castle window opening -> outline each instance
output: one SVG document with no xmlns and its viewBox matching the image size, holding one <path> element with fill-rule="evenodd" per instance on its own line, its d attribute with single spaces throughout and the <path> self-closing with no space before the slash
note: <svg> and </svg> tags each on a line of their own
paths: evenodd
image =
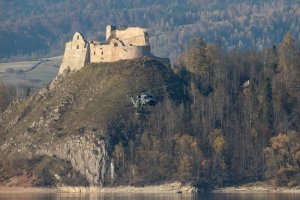
<svg viewBox="0 0 300 200">
<path fill-rule="evenodd" d="M 108 25 L 105 31 L 105 40 L 100 42 L 91 40 L 86 40 L 80 32 L 76 32 L 71 39 L 71 41 L 66 42 L 64 56 L 59 70 L 59 74 L 62 74 L 65 69 L 70 68 L 70 71 L 75 71 L 80 69 L 88 63 L 115 62 L 126 59 L 132 59 L 141 58 L 147 56 L 155 58 L 151 52 L 149 38 L 145 36 L 147 36 L 147 29 L 142 27 L 137 27 L 119 28 Z M 167 58 L 165 62 L 168 62 Z"/>
</svg>

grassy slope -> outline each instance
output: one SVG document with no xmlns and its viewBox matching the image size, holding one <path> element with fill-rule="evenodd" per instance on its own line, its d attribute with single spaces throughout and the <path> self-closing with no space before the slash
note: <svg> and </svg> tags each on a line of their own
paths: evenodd
<svg viewBox="0 0 300 200">
<path fill-rule="evenodd" d="M 39 158 L 32 158 L 38 161 L 34 162 L 31 167 L 25 169 L 22 165 L 15 166 L 16 170 L 11 171 L 9 166 L 16 162 L 33 163 L 31 159 L 25 160 L 18 157 L 17 150 L 25 147 L 30 151 L 34 151 L 33 146 L 41 146 L 46 142 L 59 140 L 70 135 L 85 134 L 95 134 L 101 137 L 111 137 L 111 126 L 121 120 L 125 120 L 131 117 L 135 117 L 135 110 L 131 104 L 128 94 L 138 95 L 142 91 L 146 91 L 156 96 L 161 100 L 166 96 L 172 96 L 173 93 L 178 93 L 177 89 L 177 85 L 170 90 L 161 86 L 180 81 L 173 73 L 171 69 L 156 61 L 146 58 L 141 59 L 111 63 L 90 64 L 81 70 L 76 72 L 67 74 L 65 77 L 59 77 L 54 88 L 50 89 L 45 89 L 27 99 L 16 102 L 0 117 L 0 146 L 7 144 L 11 145 L 7 150 L 0 150 L 0 182 L 4 183 L 10 180 L 9 177 L 14 177 L 24 170 L 28 173 L 36 168 L 40 169 L 40 163 Z M 47 183 L 44 176 L 42 176 L 36 180 L 30 180 L 37 177 L 26 176 L 29 180 L 26 182 L 42 185 Z M 57 163 L 64 168 L 69 164 L 64 161 L 53 161 L 47 158 L 52 163 Z M 42 125 L 38 128 L 32 128 L 32 124 L 41 122 L 42 118 Z M 61 114 L 58 120 L 54 120 L 57 108 Z M 45 170 L 56 170 L 50 167 L 45 166 Z M 81 179 L 74 183 L 80 184 Z M 66 173 L 63 171 L 58 174 Z"/>
<path fill-rule="evenodd" d="M 53 89 L 46 91 L 44 95 L 36 94 L 31 98 L 15 104 L 7 111 L 0 122 L 1 132 L 1 143 L 6 142 L 9 138 L 13 137 L 17 144 L 20 135 L 27 131 L 32 131 L 32 141 L 37 144 L 40 144 L 52 137 L 58 139 L 61 137 L 72 134 L 80 134 L 79 128 L 91 130 L 102 130 L 106 131 L 113 122 L 134 116 L 135 109 L 133 107 L 128 96 L 129 93 L 140 94 L 141 91 L 147 91 L 157 96 L 162 99 L 166 94 L 171 95 L 178 92 L 174 86 L 171 92 L 161 86 L 177 81 L 179 81 L 170 69 L 156 61 L 145 58 L 136 60 L 124 61 L 108 64 L 104 63 L 98 64 L 91 64 L 77 72 L 69 74 L 61 80 L 59 80 L 57 86 Z M 49 128 L 42 127 L 37 131 L 28 129 L 34 122 L 38 122 L 41 118 L 45 121 L 49 121 Z M 58 121 L 52 119 L 54 110 L 58 108 L 61 110 L 61 115 Z M 20 117 L 18 121 L 12 128 L 8 124 Z"/>
<path fill-rule="evenodd" d="M 34 151 L 33 146 L 41 146 L 45 143 L 50 141 L 54 142 L 70 135 L 87 134 L 95 134 L 100 137 L 115 137 L 116 132 L 112 133 L 110 131 L 113 125 L 122 120 L 135 117 L 135 110 L 131 104 L 128 94 L 138 95 L 143 91 L 150 93 L 156 96 L 161 100 L 167 96 L 177 99 L 173 94 L 178 92 L 179 84 L 171 89 L 163 86 L 172 83 L 181 81 L 174 74 L 171 69 L 154 60 L 144 58 L 141 59 L 111 63 L 90 64 L 81 70 L 73 73 L 70 73 L 63 77 L 59 77 L 54 88 L 50 89 L 45 89 L 29 98 L 15 103 L 8 109 L 0 119 L 0 147 L 7 143 L 11 146 L 5 150 L 0 150 L 0 182 L 5 183 L 18 178 L 18 174 L 25 171 L 30 174 L 32 170 L 37 169 L 37 173 L 44 170 L 55 171 L 56 168 L 49 166 L 39 167 L 45 159 L 33 158 L 35 162 L 32 159 L 24 160 L 23 156 L 17 156 L 18 149 L 27 148 L 27 151 Z M 41 176 L 36 179 L 32 180 L 36 176 L 29 176 L 25 175 L 26 183 L 42 185 L 53 184 L 48 181 L 47 177 Z M 56 163 L 64 169 L 70 167 L 68 162 L 54 160 L 57 158 L 47 158 L 49 163 Z M 33 163 L 31 167 L 24 168 L 22 164 L 15 167 L 14 171 L 8 170 L 10 166 L 21 161 L 27 165 L 26 163 Z M 42 125 L 38 128 L 32 128 L 32 124 L 41 122 L 42 119 Z M 84 178 L 81 177 L 73 183 L 80 184 L 84 183 Z M 58 120 L 54 120 L 55 116 L 55 110 L 59 110 L 60 116 Z M 59 171 L 58 174 L 66 174 L 65 171 Z M 150 107 L 145 110 L 151 111 Z M 71 181 L 67 178 L 65 182 Z M 24 174 L 20 177 L 24 179 Z"/>
</svg>

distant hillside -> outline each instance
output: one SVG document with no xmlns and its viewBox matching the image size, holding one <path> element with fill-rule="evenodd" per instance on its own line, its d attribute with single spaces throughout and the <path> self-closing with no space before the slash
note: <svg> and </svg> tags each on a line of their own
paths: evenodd
<svg viewBox="0 0 300 200">
<path fill-rule="evenodd" d="M 30 88 L 31 91 L 35 91 L 49 84 L 58 73 L 58 69 L 61 63 L 62 57 L 54 57 L 50 58 L 46 58 L 32 61 L 12 62 L 4 63 L 0 63 L 0 80 L 8 86 L 12 86 L 18 88 L 16 89 L 21 89 Z"/>
<path fill-rule="evenodd" d="M 58 0 L 52 1 L 39 1 L 30 0 L 26 1 L 0 1 L 0 58 L 5 59 L 12 57 L 19 59 L 23 59 L 27 57 L 37 57 L 43 55 L 61 55 L 66 41 L 70 40 L 72 34 L 76 31 L 81 31 L 90 39 L 100 40 L 104 38 L 104 29 L 107 24 L 124 25 L 141 25 L 150 29 L 152 48 L 153 52 L 162 57 L 169 57 L 174 61 L 178 55 L 186 48 L 185 44 L 193 37 L 200 36 L 208 42 L 221 43 L 228 51 L 234 47 L 260 49 L 278 44 L 285 33 L 291 31 L 295 38 L 300 39 L 300 32 L 299 18 L 300 2 L 297 0 L 281 1 L 269 0 L 265 1 L 257 0 L 244 1 L 236 0 L 190 0 L 186 1 L 176 0 L 171 1 L 163 0 L 144 1 L 140 0 L 135 1 L 127 0 L 112 1 L 100 0 L 83 1 L 79 0 L 71 1 Z M 165 34 L 155 35 L 162 32 Z"/>
</svg>

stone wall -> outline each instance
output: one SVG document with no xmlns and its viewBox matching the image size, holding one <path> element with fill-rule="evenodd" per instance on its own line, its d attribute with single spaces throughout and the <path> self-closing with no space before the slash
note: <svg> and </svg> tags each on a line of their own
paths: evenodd
<svg viewBox="0 0 300 200">
<path fill-rule="evenodd" d="M 106 27 L 106 39 L 107 41 L 109 37 L 114 30 L 116 30 L 116 26 L 108 25 Z"/>
<path fill-rule="evenodd" d="M 148 36 L 147 31 L 145 28 L 137 27 L 129 27 L 123 30 L 116 30 L 112 32 L 110 37 L 107 38 L 109 38 L 121 40 L 126 46 L 129 45 L 142 46 L 146 46 L 150 45 Z"/>
<path fill-rule="evenodd" d="M 150 56 L 150 46 L 120 46 L 116 47 L 112 47 L 115 49 L 112 49 L 111 62 L 115 62 L 115 61 L 132 59 L 139 58 L 146 56 Z"/>
<path fill-rule="evenodd" d="M 95 42 L 96 41 L 87 42 L 81 34 L 77 32 L 74 35 L 72 41 L 68 42 L 66 45 L 65 51 L 62 63 L 59 70 L 59 74 L 62 74 L 67 71 L 75 71 L 81 69 L 87 63 L 111 62 L 115 62 L 121 60 L 125 60 L 139 58 L 146 56 L 154 57 L 151 53 L 149 39 L 146 28 L 136 27 L 127 27 L 119 29 L 116 29 L 116 27 L 109 25 L 106 29 L 106 36 L 107 40 L 105 43 Z"/>
<path fill-rule="evenodd" d="M 144 56 L 151 56 L 150 47 L 151 46 L 140 46 L 130 45 L 126 46 L 123 42 L 115 39 L 112 39 L 110 43 L 111 44 L 103 44 L 92 42 L 90 44 L 90 62 L 92 63 L 105 62 L 115 62 L 121 60 L 140 58 Z"/>
<path fill-rule="evenodd" d="M 109 62 L 111 58 L 111 49 L 112 49 L 110 44 L 103 44 L 92 42 L 90 44 L 90 62 L 93 63 L 105 62 Z"/>
<path fill-rule="evenodd" d="M 75 71 L 81 69 L 85 64 L 89 62 L 89 46 L 82 35 L 80 33 L 76 32 L 73 37 L 72 41 L 68 42 L 66 45 L 63 59 L 59 70 L 59 74 L 63 74 L 64 70 L 68 70 Z"/>
</svg>

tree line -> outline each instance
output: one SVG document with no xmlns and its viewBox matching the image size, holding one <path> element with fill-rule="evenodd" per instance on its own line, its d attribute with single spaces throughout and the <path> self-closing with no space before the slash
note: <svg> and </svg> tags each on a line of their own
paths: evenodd
<svg viewBox="0 0 300 200">
<path fill-rule="evenodd" d="M 18 87 L 5 85 L 1 80 L 0 82 L 0 115 L 5 111 L 12 102 L 22 99 L 28 98 L 32 92 L 32 89 L 29 87 Z"/>
<path fill-rule="evenodd" d="M 248 182 L 268 180 L 273 186 L 294 186 L 299 185 L 300 170 L 300 140 L 299 129 L 300 109 L 299 105 L 300 95 L 299 91 L 300 55 L 292 35 L 287 33 L 280 45 L 258 51 L 246 51 L 242 49 L 237 49 L 227 52 L 222 46 L 209 44 L 198 38 L 192 40 L 186 51 L 177 61 L 173 68 L 186 84 L 185 89 L 188 103 L 175 104 L 167 100 L 156 106 L 150 116 L 145 119 L 131 119 L 115 124 L 117 138 L 113 154 L 118 179 L 110 184 L 140 184 L 179 180 L 185 182 L 192 182 L 200 186 L 223 186 Z M 122 135 L 118 130 L 122 129 Z"/>
<path fill-rule="evenodd" d="M 223 186 L 261 180 L 267 180 L 275 186 L 294 186 L 299 185 L 300 175 L 300 137 L 299 133 L 300 107 L 300 87 L 300 52 L 291 33 L 287 33 L 280 44 L 258 51 L 254 51 L 237 48 L 229 51 L 220 44 L 210 44 L 199 38 L 195 38 L 188 44 L 185 52 L 180 56 L 172 67 L 183 83 L 182 88 L 185 101 L 175 103 L 170 96 L 150 110 L 150 114 L 140 117 L 125 118 L 120 120 L 111 122 L 109 126 L 114 146 L 112 150 L 112 154 L 116 175 L 114 180 L 107 180 L 107 185 L 126 184 L 138 185 L 169 181 L 191 182 L 200 186 Z M 30 92 L 25 90 L 17 95 L 16 89 L 12 89 L 0 83 L 0 112 L 4 111 L 13 100 L 28 96 Z M 171 87 L 179 87 L 177 84 Z"/>
</svg>

